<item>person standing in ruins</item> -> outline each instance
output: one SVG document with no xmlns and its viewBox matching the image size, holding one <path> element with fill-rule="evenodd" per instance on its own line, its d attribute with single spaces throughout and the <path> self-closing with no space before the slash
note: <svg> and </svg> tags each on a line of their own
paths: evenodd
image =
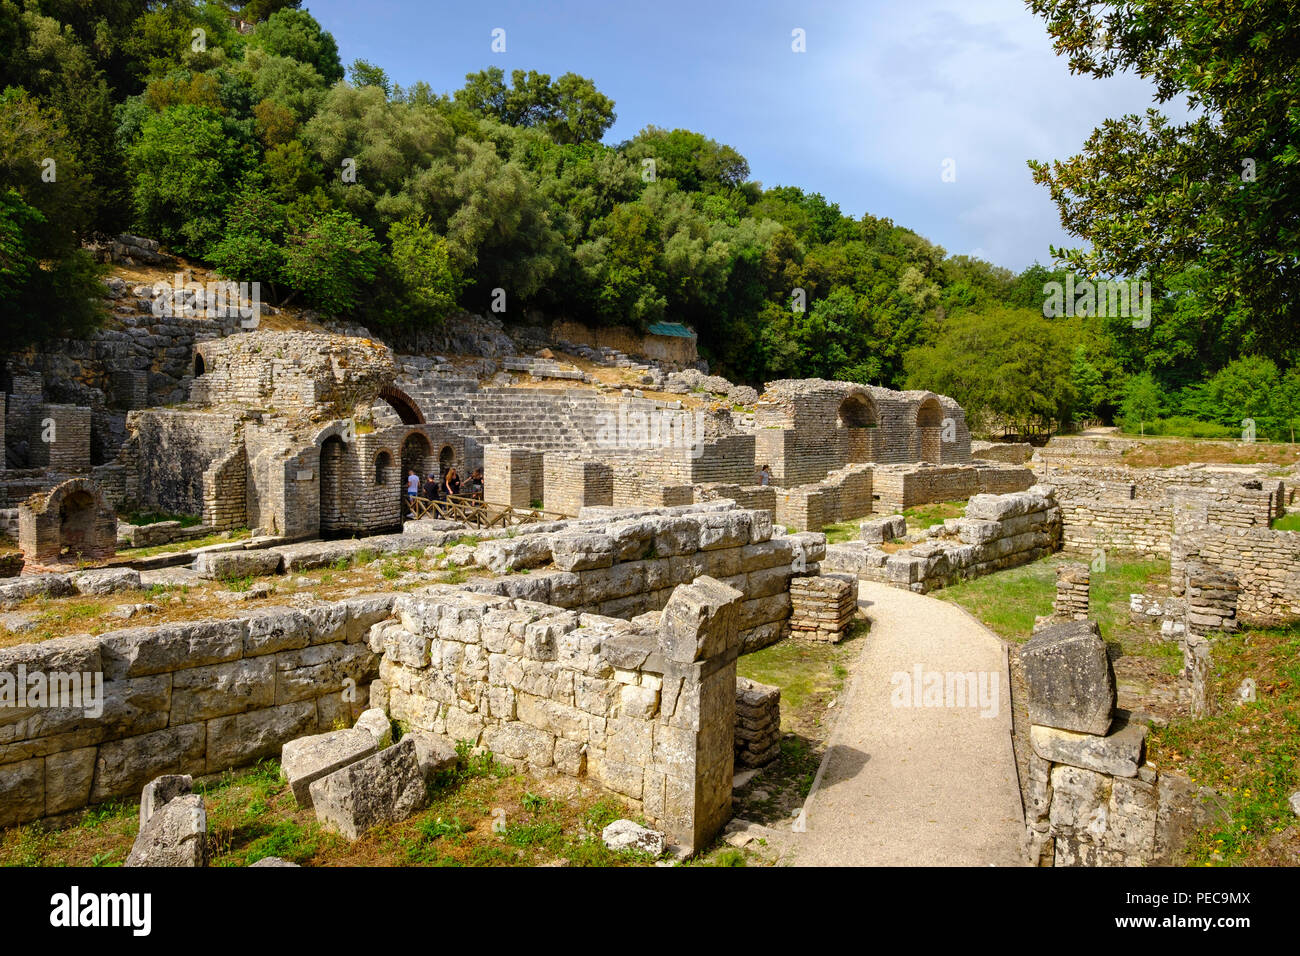
<svg viewBox="0 0 1300 956">
<path fill-rule="evenodd" d="M 447 497 L 459 495 L 461 488 L 461 481 L 454 466 L 450 466 L 446 474 L 444 481 Z"/>
<path fill-rule="evenodd" d="M 414 509 L 414 500 L 419 494 L 420 484 L 418 475 L 414 469 L 408 469 L 406 489 L 407 507 L 407 517 L 412 519 L 415 518 Z"/>
<path fill-rule="evenodd" d="M 770 465 L 764 464 L 761 468 L 757 476 L 759 485 L 765 487 L 771 485 L 771 478 Z"/>
</svg>

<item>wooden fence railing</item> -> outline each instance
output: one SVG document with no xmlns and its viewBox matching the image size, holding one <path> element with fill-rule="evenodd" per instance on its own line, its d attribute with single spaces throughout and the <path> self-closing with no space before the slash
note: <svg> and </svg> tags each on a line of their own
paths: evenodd
<svg viewBox="0 0 1300 956">
<path fill-rule="evenodd" d="M 438 519 L 462 522 L 481 528 L 505 527 L 546 521 L 563 520 L 573 516 L 538 509 L 518 509 L 510 505 L 488 502 L 465 496 L 450 496 L 445 499 L 430 499 L 419 497 L 409 499 L 411 510 L 417 519 Z"/>
</svg>

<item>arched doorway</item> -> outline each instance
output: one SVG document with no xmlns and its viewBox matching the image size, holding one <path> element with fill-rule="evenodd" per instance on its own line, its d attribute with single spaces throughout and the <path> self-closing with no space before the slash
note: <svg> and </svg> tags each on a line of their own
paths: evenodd
<svg viewBox="0 0 1300 956">
<path fill-rule="evenodd" d="M 320 529 L 322 533 L 339 530 L 344 526 L 343 480 L 343 470 L 346 451 L 343 441 L 338 435 L 332 435 L 322 443 L 320 455 Z"/>
<path fill-rule="evenodd" d="M 920 404 L 917 411 L 916 423 L 920 440 L 920 456 L 922 461 L 933 463 L 942 463 L 942 435 L 943 415 L 942 408 L 936 398 L 930 396 Z"/>
<path fill-rule="evenodd" d="M 865 392 L 857 391 L 847 396 L 840 404 L 837 415 L 837 428 L 840 434 L 846 463 L 877 461 L 876 437 L 878 433 L 879 417 L 874 401 Z"/>
<path fill-rule="evenodd" d="M 455 461 L 455 452 L 451 445 L 444 445 L 439 454 L 439 474 L 444 476 L 448 469 L 454 465 Z"/>
<path fill-rule="evenodd" d="M 197 378 L 202 376 L 206 370 L 205 361 L 203 357 L 200 353 L 196 353 L 194 359 L 194 377 Z"/>
<path fill-rule="evenodd" d="M 386 451 L 381 451 L 376 457 L 374 463 L 374 482 L 376 486 L 388 484 L 393 480 L 393 463 L 392 456 Z"/>
<path fill-rule="evenodd" d="M 96 503 L 93 495 L 83 490 L 75 490 L 66 496 L 60 504 L 59 511 L 59 549 L 61 557 L 66 555 L 73 560 L 79 555 L 94 553 L 97 549 L 95 538 L 96 512 Z"/>
<path fill-rule="evenodd" d="M 410 432 L 404 440 L 401 449 L 401 465 L 399 479 L 399 494 L 404 497 L 409 471 L 413 469 L 422 481 L 434 469 L 434 461 L 432 445 L 427 436 L 420 432 Z M 407 511 L 403 510 L 403 516 Z"/>
</svg>

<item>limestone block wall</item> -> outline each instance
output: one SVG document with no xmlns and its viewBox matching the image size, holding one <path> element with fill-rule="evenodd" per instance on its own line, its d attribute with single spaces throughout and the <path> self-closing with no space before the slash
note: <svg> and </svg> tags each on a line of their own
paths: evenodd
<svg viewBox="0 0 1300 956">
<path fill-rule="evenodd" d="M 67 813 L 107 799 L 137 796 L 144 784 L 163 773 L 216 773 L 277 755 L 284 743 L 299 736 L 331 730 L 337 721 L 351 722 L 367 705 L 367 688 L 378 672 L 378 657 L 364 642 L 370 626 L 390 616 L 393 595 L 374 595 L 303 608 L 263 608 L 231 619 L 167 624 L 0 649 L 0 670 L 15 680 L 35 674 L 70 678 L 75 674 L 82 689 L 71 702 L 77 706 L 9 708 L 0 711 L 0 826 Z"/>
<path fill-rule="evenodd" d="M 517 508 L 528 509 L 532 500 L 534 465 L 540 457 L 538 453 L 522 448 L 495 444 L 484 447 L 484 500 L 509 505 Z"/>
<path fill-rule="evenodd" d="M 1267 524 L 1285 512 L 1286 484 L 1277 478 L 1247 478 L 1199 468 L 1140 469 L 1114 465 L 1071 466 L 1067 468 L 1049 464 L 1039 469 L 1056 489 L 1064 508 L 1075 500 L 1102 499 L 1170 501 L 1174 498 L 1189 498 L 1205 501 L 1221 509 L 1221 523 L 1242 527 Z"/>
<path fill-rule="evenodd" d="M 696 486 L 692 489 L 692 500 L 698 502 L 726 499 L 734 501 L 737 507 L 747 510 L 763 510 L 776 514 L 777 489 L 770 485 L 746 485 L 723 483 L 710 483 Z"/>
<path fill-rule="evenodd" d="M 1219 526 L 1242 529 L 1267 527 L 1271 519 L 1281 512 L 1285 487 L 1281 481 L 1184 482 L 1181 476 L 1164 473 L 1132 483 L 1111 480 L 1111 469 L 1099 474 L 1094 470 L 1093 474 L 1055 473 L 1064 480 L 1060 499 L 1064 522 L 1065 548 L 1076 551 L 1110 549 L 1156 555 L 1170 554 L 1175 510 L 1182 501 L 1203 509 L 1207 521 Z M 1191 478 L 1205 477 L 1193 472 Z"/>
<path fill-rule="evenodd" d="M 484 745 L 501 757 L 529 769 L 549 769 L 589 779 L 618 794 L 689 850 L 704 846 L 730 814 L 735 713 L 738 593 L 717 581 L 703 578 L 676 590 L 656 628 L 640 628 L 628 622 L 517 599 L 439 589 L 396 599 L 394 621 L 372 630 L 371 647 L 382 651 L 380 682 L 390 716 L 411 726 Z"/>
<path fill-rule="evenodd" d="M 204 341 L 195 346 L 195 370 L 203 373 L 195 377 L 191 395 L 193 401 L 212 405 L 229 404 L 281 410 L 302 409 L 323 417 L 342 417 L 364 401 L 369 401 L 396 378 L 396 368 L 389 348 L 372 340 L 322 333 L 257 331 Z"/>
<path fill-rule="evenodd" d="M 613 507 L 669 507 L 689 504 L 695 500 L 693 488 L 688 485 L 665 483 L 655 475 L 648 475 L 640 465 L 614 464 L 612 468 L 613 496 Z"/>
<path fill-rule="evenodd" d="M 1003 495 L 977 495 L 970 500 L 965 517 L 946 520 L 943 525 L 930 528 L 928 540 L 890 555 L 875 544 L 860 540 L 827 546 L 824 567 L 828 570 L 849 572 L 861 577 L 922 593 L 1042 558 L 1061 547 L 1061 512 L 1050 486 L 1035 486 L 1027 491 Z"/>
<path fill-rule="evenodd" d="M 756 440 L 753 434 L 724 435 L 707 441 L 697 449 L 686 447 L 670 447 L 657 450 L 654 456 L 645 462 L 648 467 L 657 467 L 660 479 L 666 484 L 687 485 L 713 482 L 752 483 L 755 472 Z"/>
<path fill-rule="evenodd" d="M 247 523 L 247 456 L 242 444 L 211 464 L 203 473 L 203 500 L 202 513 L 203 525 L 215 532 L 244 527 Z"/>
<path fill-rule="evenodd" d="M 971 455 L 973 460 L 996 461 L 1012 464 L 1023 464 L 1029 460 L 1033 454 L 1034 450 L 1033 446 L 1028 443 L 1020 442 L 1006 442 L 972 441 L 971 446 Z"/>
<path fill-rule="evenodd" d="M 88 469 L 91 463 L 91 411 L 89 407 L 47 404 L 39 407 L 38 414 L 40 420 L 38 429 L 40 440 L 33 445 L 33 464 L 42 465 L 64 472 Z"/>
<path fill-rule="evenodd" d="M 527 575 L 510 575 L 467 585 L 469 589 L 532 600 L 575 611 L 629 619 L 648 612 L 662 610 L 676 587 L 707 574 L 742 592 L 738 623 L 742 654 L 774 643 L 786 635 L 791 606 L 790 587 L 793 577 L 817 573 L 826 549 L 824 535 L 813 533 L 772 537 L 772 517 L 766 511 L 724 511 L 623 518 L 608 522 L 589 520 L 561 523 L 551 532 L 521 533 L 515 537 L 480 544 L 476 557 L 479 564 L 504 570 L 517 565 L 538 568 L 553 560 L 555 570 L 533 570 Z"/>
</svg>

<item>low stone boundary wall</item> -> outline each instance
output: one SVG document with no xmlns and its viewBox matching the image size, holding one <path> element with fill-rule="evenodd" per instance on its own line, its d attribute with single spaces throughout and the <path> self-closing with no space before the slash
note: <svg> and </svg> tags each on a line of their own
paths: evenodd
<svg viewBox="0 0 1300 956">
<path fill-rule="evenodd" d="M 704 577 L 674 590 L 656 629 L 643 629 L 628 621 L 574 612 L 531 601 L 438 588 L 396 599 L 394 621 L 372 629 L 369 647 L 383 654 L 376 696 L 392 717 L 416 728 L 482 744 L 498 756 L 529 769 L 550 769 L 591 780 L 623 797 L 688 849 L 702 848 L 730 816 L 736 696 L 737 620 L 742 594 L 716 580 Z"/>
<path fill-rule="evenodd" d="M 873 510 L 883 513 L 893 513 L 928 503 L 965 499 L 977 494 L 1004 494 L 1028 489 L 1037 481 L 1029 468 L 990 463 L 940 466 L 926 465 L 898 465 L 876 466 L 872 476 L 875 505 Z"/>
<path fill-rule="evenodd" d="M 1060 548 L 1061 514 L 1050 486 L 1035 486 L 1028 491 L 1004 495 L 978 495 L 970 499 L 965 517 L 946 520 L 943 525 L 930 528 L 928 540 L 893 554 L 868 541 L 848 542 L 826 546 L 825 569 L 848 572 L 864 578 L 923 593 L 974 577 L 1037 560 Z M 878 540 L 879 531 L 873 527 L 869 533 Z"/>
<path fill-rule="evenodd" d="M 826 478 L 816 483 L 776 490 L 775 499 L 775 515 L 777 523 L 792 529 L 818 531 L 826 525 L 867 515 L 873 511 L 873 474 L 875 466 L 866 464 L 853 464 L 829 473 Z"/>
<path fill-rule="evenodd" d="M 1007 442 L 971 441 L 971 458 L 986 461 L 996 461 L 1019 465 L 1029 461 L 1034 451 L 1034 447 L 1030 443 L 1018 442 L 1013 443 Z"/>
<path fill-rule="evenodd" d="M 505 576 L 466 585 L 474 590 L 521 598 L 572 610 L 627 619 L 665 607 L 673 589 L 702 575 L 712 575 L 745 595 L 737 613 L 742 654 L 771 644 L 785 636 L 790 609 L 790 581 L 800 574 L 816 574 L 825 552 L 825 535 L 810 532 L 772 537 L 772 517 L 767 511 L 721 510 L 640 516 L 602 522 L 596 519 L 562 523 L 556 531 L 484 542 L 475 551 L 475 563 Z M 508 572 L 553 564 L 555 568 L 517 576 Z"/>
<path fill-rule="evenodd" d="M 372 625 L 389 617 L 394 595 L 373 595 L 299 608 L 271 607 L 228 619 L 166 624 L 116 631 L 97 636 L 76 636 L 0 649 L 0 680 L 22 695 L 0 708 L 0 827 L 63 814 L 112 798 L 136 796 L 145 783 L 164 773 L 212 774 L 274 756 L 289 739 L 331 729 L 337 720 L 349 724 L 367 707 L 367 687 L 378 672 L 378 658 L 363 641 Z"/>
</svg>

